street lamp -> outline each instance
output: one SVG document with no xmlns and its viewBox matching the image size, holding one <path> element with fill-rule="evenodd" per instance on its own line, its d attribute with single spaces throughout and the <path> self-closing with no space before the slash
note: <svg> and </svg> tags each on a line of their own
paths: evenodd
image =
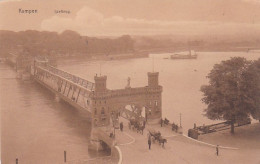
<svg viewBox="0 0 260 164">
<path fill-rule="evenodd" d="M 114 129 L 114 133 L 113 137 L 115 138 L 115 116 L 113 112 L 112 113 L 112 120 Z"/>
<path fill-rule="evenodd" d="M 182 127 L 181 122 L 181 112 L 180 115 L 180 127 Z"/>
<path fill-rule="evenodd" d="M 115 123 L 113 121 L 114 133 L 114 139 L 115 137 Z"/>
</svg>

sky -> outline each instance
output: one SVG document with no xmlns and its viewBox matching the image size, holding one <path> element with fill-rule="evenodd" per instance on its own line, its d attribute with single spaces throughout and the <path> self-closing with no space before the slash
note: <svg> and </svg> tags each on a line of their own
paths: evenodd
<svg viewBox="0 0 260 164">
<path fill-rule="evenodd" d="M 55 31 L 60 33 L 66 30 L 71 30 L 76 31 L 82 35 L 119 35 L 128 34 L 133 35 L 180 34 L 199 35 L 222 34 L 239 35 L 243 34 L 248 35 L 253 35 L 260 34 L 260 0 L 0 0 L 0 30 L 22 31 L 26 30 Z M 19 9 L 24 10 L 37 10 L 37 13 L 32 14 L 19 13 Z M 54 13 L 61 10 L 69 11 L 69 13 Z"/>
</svg>

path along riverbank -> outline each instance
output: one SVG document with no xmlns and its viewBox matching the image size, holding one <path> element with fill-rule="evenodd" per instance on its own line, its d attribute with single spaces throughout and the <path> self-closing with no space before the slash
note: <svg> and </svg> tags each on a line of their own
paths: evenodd
<svg viewBox="0 0 260 164">
<path fill-rule="evenodd" d="M 160 125 L 147 125 L 144 131 L 143 135 L 135 131 L 131 130 L 127 127 L 127 121 L 121 117 L 120 121 L 124 122 L 124 128 L 123 132 L 116 130 L 116 139 L 119 147 L 122 154 L 122 163 L 125 164 L 147 164 L 154 164 L 160 163 L 169 164 L 176 163 L 180 164 L 184 163 L 185 164 L 209 164 L 207 163 L 215 164 L 230 163 L 234 163 L 241 164 L 245 163 L 249 164 L 256 164 L 260 163 L 260 147 L 256 147 L 249 148 L 254 144 L 250 142 L 256 142 L 260 140 L 258 136 L 260 133 L 256 132 L 249 141 L 245 137 L 243 141 L 244 147 L 236 147 L 238 144 L 233 145 L 232 143 L 236 143 L 235 139 L 241 137 L 235 137 L 234 141 L 229 144 L 225 145 L 225 144 L 230 142 L 228 140 L 232 140 L 232 137 L 226 141 L 225 140 L 227 135 L 223 135 L 224 132 L 218 133 L 213 133 L 207 136 L 200 136 L 202 142 L 197 142 L 182 135 L 171 131 L 171 129 L 167 127 L 160 127 Z M 161 132 L 162 136 L 167 137 L 167 142 L 164 148 L 157 143 L 153 143 L 150 151 L 148 148 L 147 136 L 148 130 L 146 129 L 153 129 Z M 239 133 L 247 133 L 251 132 L 255 128 L 259 128 L 259 124 L 253 124 L 251 125 L 247 125 L 247 127 L 241 127 L 236 129 L 239 136 L 244 136 Z M 216 155 L 216 149 L 215 144 L 220 144 L 219 156 Z M 244 146 L 248 144 L 248 148 Z M 226 142 L 218 142 L 220 141 L 224 141 Z M 251 139 L 254 138 L 254 141 Z"/>
</svg>

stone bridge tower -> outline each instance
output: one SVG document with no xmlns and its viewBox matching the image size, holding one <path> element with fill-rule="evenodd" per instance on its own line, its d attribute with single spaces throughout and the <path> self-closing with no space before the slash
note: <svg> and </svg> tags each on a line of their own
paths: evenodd
<svg viewBox="0 0 260 164">
<path fill-rule="evenodd" d="M 94 76 L 95 84 L 95 88 L 91 94 L 89 103 L 90 105 L 92 117 L 91 145 L 95 147 L 95 149 L 99 149 L 100 147 L 99 141 L 103 141 L 107 140 L 106 143 L 109 143 L 108 139 L 100 131 L 107 132 L 111 131 L 111 127 L 116 125 L 116 120 L 118 121 L 119 114 L 127 119 L 137 118 L 134 116 L 138 115 L 138 118 L 142 116 L 135 113 L 138 111 L 145 111 L 145 117 L 146 121 L 150 124 L 154 124 L 159 123 L 162 116 L 162 99 L 161 95 L 162 91 L 162 86 L 159 85 L 159 72 L 148 72 L 148 85 L 144 87 L 133 88 L 131 87 L 127 87 L 123 89 L 119 89 L 113 90 L 107 89 L 106 84 L 107 76 Z M 132 110 L 126 109 L 126 106 L 129 106 L 133 107 Z"/>
<path fill-rule="evenodd" d="M 159 72 L 148 72 L 148 86 L 137 88 L 128 88 L 116 90 L 111 90 L 107 89 L 106 84 L 107 76 L 94 76 L 95 84 L 95 88 L 92 97 L 91 101 L 92 117 L 92 127 L 104 127 L 110 125 L 110 119 L 111 113 L 116 111 L 119 113 L 122 108 L 126 105 L 130 104 L 134 104 L 145 109 L 145 117 L 148 123 L 159 123 L 162 116 L 162 95 L 161 97 L 162 90 L 162 86 L 159 85 Z"/>
<path fill-rule="evenodd" d="M 145 112 L 148 123 L 159 123 L 160 120 L 162 116 L 162 95 L 161 97 L 162 90 L 162 86 L 159 85 L 159 72 L 148 72 L 148 82 L 147 93 L 146 98 L 147 96 L 146 103 L 146 110 Z"/>
<path fill-rule="evenodd" d="M 106 84 L 107 76 L 97 76 L 97 74 L 94 78 L 95 82 L 95 87 L 94 94 L 92 98 L 92 126 L 95 127 L 108 126 L 110 123 L 110 117 L 108 99 L 108 89 L 106 88 Z"/>
<path fill-rule="evenodd" d="M 110 115 L 108 101 L 108 89 L 106 88 L 106 84 L 107 76 L 97 76 L 97 74 L 94 78 L 95 82 L 95 88 L 91 95 L 91 99 L 90 101 L 92 120 L 91 138 L 90 142 L 89 149 L 100 150 L 102 150 L 101 141 L 104 142 L 109 143 L 110 139 L 106 141 L 106 137 L 107 135 L 103 132 L 106 132 L 110 124 Z M 114 143 L 110 143 L 110 148 L 113 144 Z"/>
</svg>

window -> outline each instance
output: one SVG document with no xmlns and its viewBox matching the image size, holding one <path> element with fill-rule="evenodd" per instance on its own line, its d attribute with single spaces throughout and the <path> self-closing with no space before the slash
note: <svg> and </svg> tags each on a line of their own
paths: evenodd
<svg viewBox="0 0 260 164">
<path fill-rule="evenodd" d="M 95 116 L 97 113 L 97 109 L 95 107 L 94 112 Z"/>
<path fill-rule="evenodd" d="M 105 114 L 105 110 L 104 107 L 102 107 L 101 114 Z"/>
<path fill-rule="evenodd" d="M 155 101 L 155 106 L 158 106 L 158 101 Z"/>
</svg>

